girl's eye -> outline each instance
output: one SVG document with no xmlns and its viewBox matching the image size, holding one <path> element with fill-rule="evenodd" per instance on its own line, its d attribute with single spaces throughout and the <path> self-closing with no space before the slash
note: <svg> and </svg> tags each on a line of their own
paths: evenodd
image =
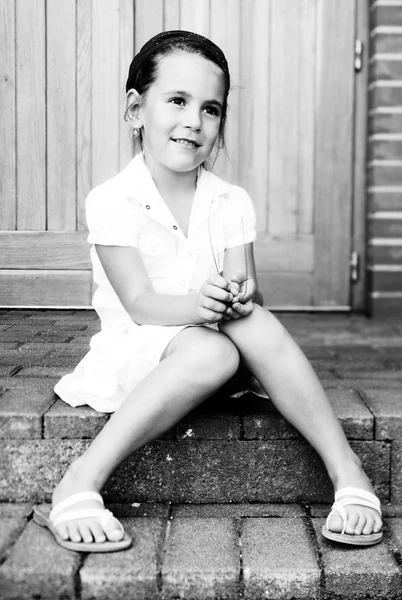
<svg viewBox="0 0 402 600">
<path fill-rule="evenodd" d="M 220 116 L 220 112 L 218 108 L 214 106 L 208 106 L 204 109 L 207 114 L 214 116 Z"/>
<path fill-rule="evenodd" d="M 185 101 L 184 98 L 180 97 L 174 97 L 169 100 L 170 103 L 173 103 L 180 106 L 184 106 L 185 105 Z"/>
</svg>

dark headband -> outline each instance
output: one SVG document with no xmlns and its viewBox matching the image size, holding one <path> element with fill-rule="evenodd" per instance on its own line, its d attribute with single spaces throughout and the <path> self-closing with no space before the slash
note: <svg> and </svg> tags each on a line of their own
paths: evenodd
<svg viewBox="0 0 402 600">
<path fill-rule="evenodd" d="M 227 84 L 227 91 L 230 87 L 230 78 L 228 65 L 224 53 L 217 45 L 207 38 L 195 33 L 182 30 L 164 31 L 150 39 L 141 49 L 134 58 L 130 66 L 126 87 L 126 92 L 135 87 L 137 76 L 142 66 L 149 58 L 160 53 L 164 48 L 169 46 L 173 43 L 188 42 L 192 42 L 202 46 L 206 54 L 214 57 L 216 64 L 218 64 L 224 73 Z"/>
</svg>

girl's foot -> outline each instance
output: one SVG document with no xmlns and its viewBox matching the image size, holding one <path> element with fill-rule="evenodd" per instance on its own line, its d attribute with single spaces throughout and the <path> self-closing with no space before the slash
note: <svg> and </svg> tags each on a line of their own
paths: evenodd
<svg viewBox="0 0 402 600">
<path fill-rule="evenodd" d="M 344 506 L 347 516 L 347 521 L 345 533 L 351 535 L 367 535 L 380 532 L 382 528 L 382 520 L 380 515 L 375 509 L 364 506 L 356 505 L 352 505 Z M 344 488 L 357 488 L 374 494 L 373 488 L 369 480 L 360 466 L 359 460 L 338 477 L 334 483 L 335 491 L 336 492 Z M 343 529 L 343 520 L 338 512 L 334 511 L 329 520 L 328 529 L 335 533 L 341 533 Z"/>
<path fill-rule="evenodd" d="M 75 518 L 69 521 L 58 524 L 55 528 L 62 539 L 71 541 L 77 543 L 81 542 L 90 543 L 94 542 L 99 543 L 103 543 L 107 541 L 115 542 L 120 541 L 124 538 L 124 532 L 122 527 L 118 520 L 113 517 L 106 522 L 105 528 L 101 527 L 101 518 Z M 72 465 L 56 488 L 53 494 L 52 503 L 54 508 L 59 503 L 78 493 L 92 491 L 99 492 L 92 483 L 90 486 L 87 481 L 81 480 L 76 470 L 74 465 Z M 61 511 L 60 516 L 65 512 L 87 510 L 98 510 L 104 508 L 102 502 L 95 500 L 84 500 L 76 503 Z"/>
</svg>

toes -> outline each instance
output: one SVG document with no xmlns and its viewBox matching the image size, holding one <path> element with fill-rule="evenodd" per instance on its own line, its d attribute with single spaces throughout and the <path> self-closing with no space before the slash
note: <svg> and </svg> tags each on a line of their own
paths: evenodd
<svg viewBox="0 0 402 600">
<path fill-rule="evenodd" d="M 122 527 L 117 519 L 112 519 L 109 525 L 108 525 L 106 533 L 107 537 L 110 541 L 118 541 L 122 540 L 124 536 L 124 532 L 122 531 Z"/>
<path fill-rule="evenodd" d="M 336 514 L 335 514 L 330 518 L 329 523 L 329 530 L 333 531 L 335 533 L 339 533 L 342 531 L 343 527 L 343 522 L 341 517 Z"/>
<path fill-rule="evenodd" d="M 382 528 L 382 521 L 380 517 L 376 515 L 374 518 L 374 521 L 373 532 L 376 533 L 380 532 Z"/>
<path fill-rule="evenodd" d="M 104 543 L 107 539 L 107 538 L 99 522 L 92 522 L 91 525 L 91 529 L 94 541 L 97 543 Z"/>
<path fill-rule="evenodd" d="M 83 542 L 88 543 L 92 543 L 93 541 L 93 536 L 90 528 L 87 524 L 83 523 L 79 525 L 79 531 Z"/>
<path fill-rule="evenodd" d="M 357 523 L 355 529 L 354 534 L 357 535 L 361 535 L 363 531 L 363 530 L 367 523 L 365 518 L 364 515 L 360 515 Z"/>
<path fill-rule="evenodd" d="M 78 527 L 75 523 L 71 523 L 67 525 L 68 533 L 68 537 L 72 542 L 76 542 L 77 543 L 82 541 L 81 535 L 80 535 Z"/>
<path fill-rule="evenodd" d="M 371 515 L 367 516 L 367 517 L 365 525 L 362 531 L 362 532 L 364 535 L 368 535 L 372 533 L 373 531 L 374 523 L 374 519 Z"/>
<path fill-rule="evenodd" d="M 65 524 L 61 524 L 55 528 L 58 534 L 63 540 L 67 540 L 69 539 L 69 535 L 67 526 Z"/>
<path fill-rule="evenodd" d="M 352 535 L 355 534 L 356 527 L 359 521 L 359 515 L 355 513 L 350 514 L 348 517 L 347 523 L 346 527 L 345 532 Z"/>
</svg>

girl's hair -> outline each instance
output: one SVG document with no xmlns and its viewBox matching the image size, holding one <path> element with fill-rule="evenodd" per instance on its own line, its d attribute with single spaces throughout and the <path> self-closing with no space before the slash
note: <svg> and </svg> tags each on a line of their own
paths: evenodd
<svg viewBox="0 0 402 600">
<path fill-rule="evenodd" d="M 200 55 L 214 63 L 222 70 L 224 83 L 224 96 L 219 133 L 219 147 L 224 148 L 224 132 L 227 109 L 227 102 L 230 86 L 230 77 L 228 65 L 224 54 L 220 48 L 209 39 L 195 33 L 181 30 L 161 32 L 149 40 L 134 58 L 130 66 L 126 87 L 126 92 L 133 88 L 141 95 L 145 94 L 157 77 L 158 59 L 175 51 L 183 51 Z"/>
</svg>

